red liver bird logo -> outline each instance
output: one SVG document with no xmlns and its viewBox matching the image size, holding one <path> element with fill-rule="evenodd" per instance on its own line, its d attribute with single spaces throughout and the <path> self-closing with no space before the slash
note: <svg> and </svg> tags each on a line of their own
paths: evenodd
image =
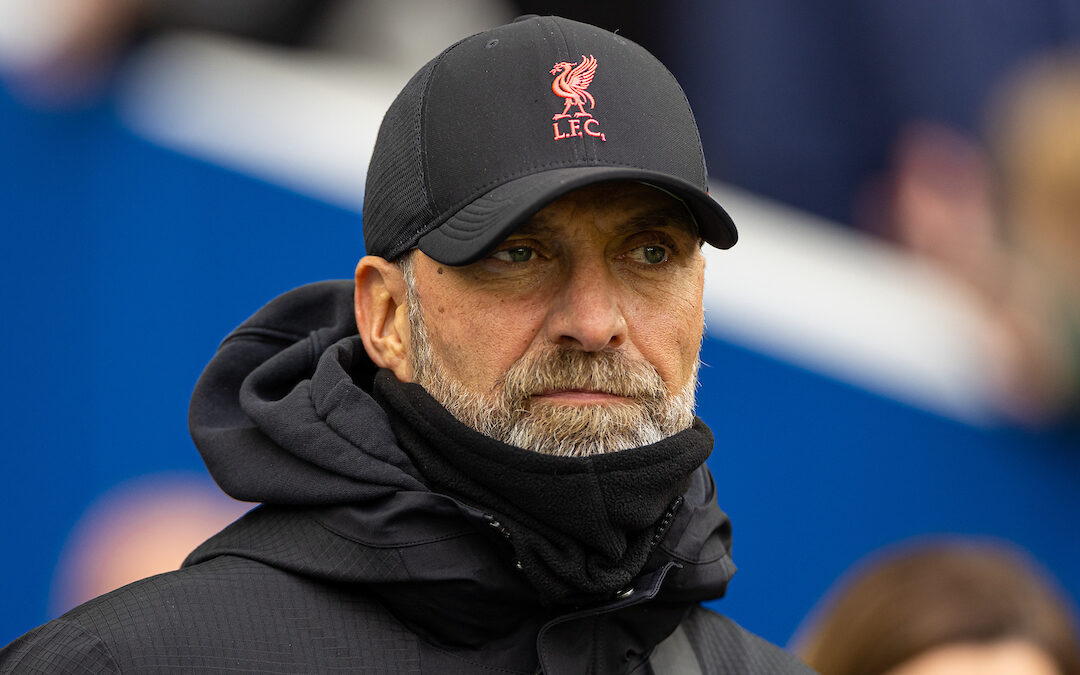
<svg viewBox="0 0 1080 675">
<path fill-rule="evenodd" d="M 553 116 L 552 120 L 558 120 L 570 117 L 569 111 L 572 106 L 578 106 L 578 112 L 574 113 L 574 117 L 593 117 L 584 109 L 587 102 L 591 110 L 595 105 L 594 98 L 587 90 L 594 76 L 597 66 L 597 60 L 592 56 L 581 55 L 581 63 L 557 62 L 549 73 L 556 76 L 552 84 L 552 92 L 566 100 L 563 112 Z"/>
</svg>

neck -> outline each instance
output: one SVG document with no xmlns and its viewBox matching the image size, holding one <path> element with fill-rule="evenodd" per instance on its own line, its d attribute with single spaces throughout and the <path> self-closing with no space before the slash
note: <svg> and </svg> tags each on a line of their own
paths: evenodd
<svg viewBox="0 0 1080 675">
<path fill-rule="evenodd" d="M 398 441 L 433 489 L 450 495 L 487 513 L 508 542 L 506 550 L 510 560 L 535 587 L 543 604 L 586 604 L 605 600 L 626 586 L 643 570 L 645 563 L 680 504 L 693 472 L 704 462 L 711 450 L 712 435 L 698 419 L 690 428 L 650 445 L 586 457 L 561 457 L 545 455 L 508 445 L 483 435 L 460 423 L 418 385 L 401 383 L 388 371 L 380 371 L 375 380 L 374 395 L 387 412 Z"/>
</svg>

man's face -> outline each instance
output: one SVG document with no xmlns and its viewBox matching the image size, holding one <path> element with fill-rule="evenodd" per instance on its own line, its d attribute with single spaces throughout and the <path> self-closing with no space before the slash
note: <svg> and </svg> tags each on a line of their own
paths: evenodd
<svg viewBox="0 0 1080 675">
<path fill-rule="evenodd" d="M 552 202 L 498 246 L 489 257 L 464 267 L 443 266 L 417 251 L 409 269 L 410 356 L 415 380 L 464 423 L 503 442 L 551 454 L 584 455 L 650 444 L 688 427 L 692 422 L 698 358 L 703 326 L 702 300 L 704 261 L 692 220 L 684 205 L 663 191 L 637 183 L 625 182 L 587 186 Z"/>
</svg>

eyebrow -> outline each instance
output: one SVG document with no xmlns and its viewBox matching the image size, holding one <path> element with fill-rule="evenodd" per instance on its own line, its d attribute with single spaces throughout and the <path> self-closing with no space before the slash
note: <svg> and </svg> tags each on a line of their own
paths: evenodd
<svg viewBox="0 0 1080 675">
<path fill-rule="evenodd" d="M 647 210 L 641 213 L 636 214 L 615 226 L 616 234 L 626 234 L 645 229 L 661 227 L 676 227 L 694 236 L 698 236 L 696 224 L 691 213 L 687 208 L 679 206 L 665 206 Z M 537 235 L 554 235 L 558 230 L 550 224 L 550 217 L 542 213 L 536 213 L 516 230 L 516 234 Z"/>
<path fill-rule="evenodd" d="M 622 232 L 654 227 L 675 227 L 695 236 L 699 235 L 695 219 L 687 207 L 683 206 L 666 206 L 649 210 L 634 216 L 618 226 L 618 232 Z"/>
</svg>

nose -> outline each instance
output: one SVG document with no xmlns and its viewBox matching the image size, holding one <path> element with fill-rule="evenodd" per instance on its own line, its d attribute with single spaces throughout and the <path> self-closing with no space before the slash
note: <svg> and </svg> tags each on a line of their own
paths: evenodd
<svg viewBox="0 0 1080 675">
<path fill-rule="evenodd" d="M 586 351 L 599 351 L 606 348 L 618 348 L 627 340 L 627 321 L 621 306 L 618 284 L 603 263 L 592 265 L 578 264 L 564 279 L 560 289 L 554 294 L 546 323 L 547 339 L 557 344 Z"/>
</svg>

